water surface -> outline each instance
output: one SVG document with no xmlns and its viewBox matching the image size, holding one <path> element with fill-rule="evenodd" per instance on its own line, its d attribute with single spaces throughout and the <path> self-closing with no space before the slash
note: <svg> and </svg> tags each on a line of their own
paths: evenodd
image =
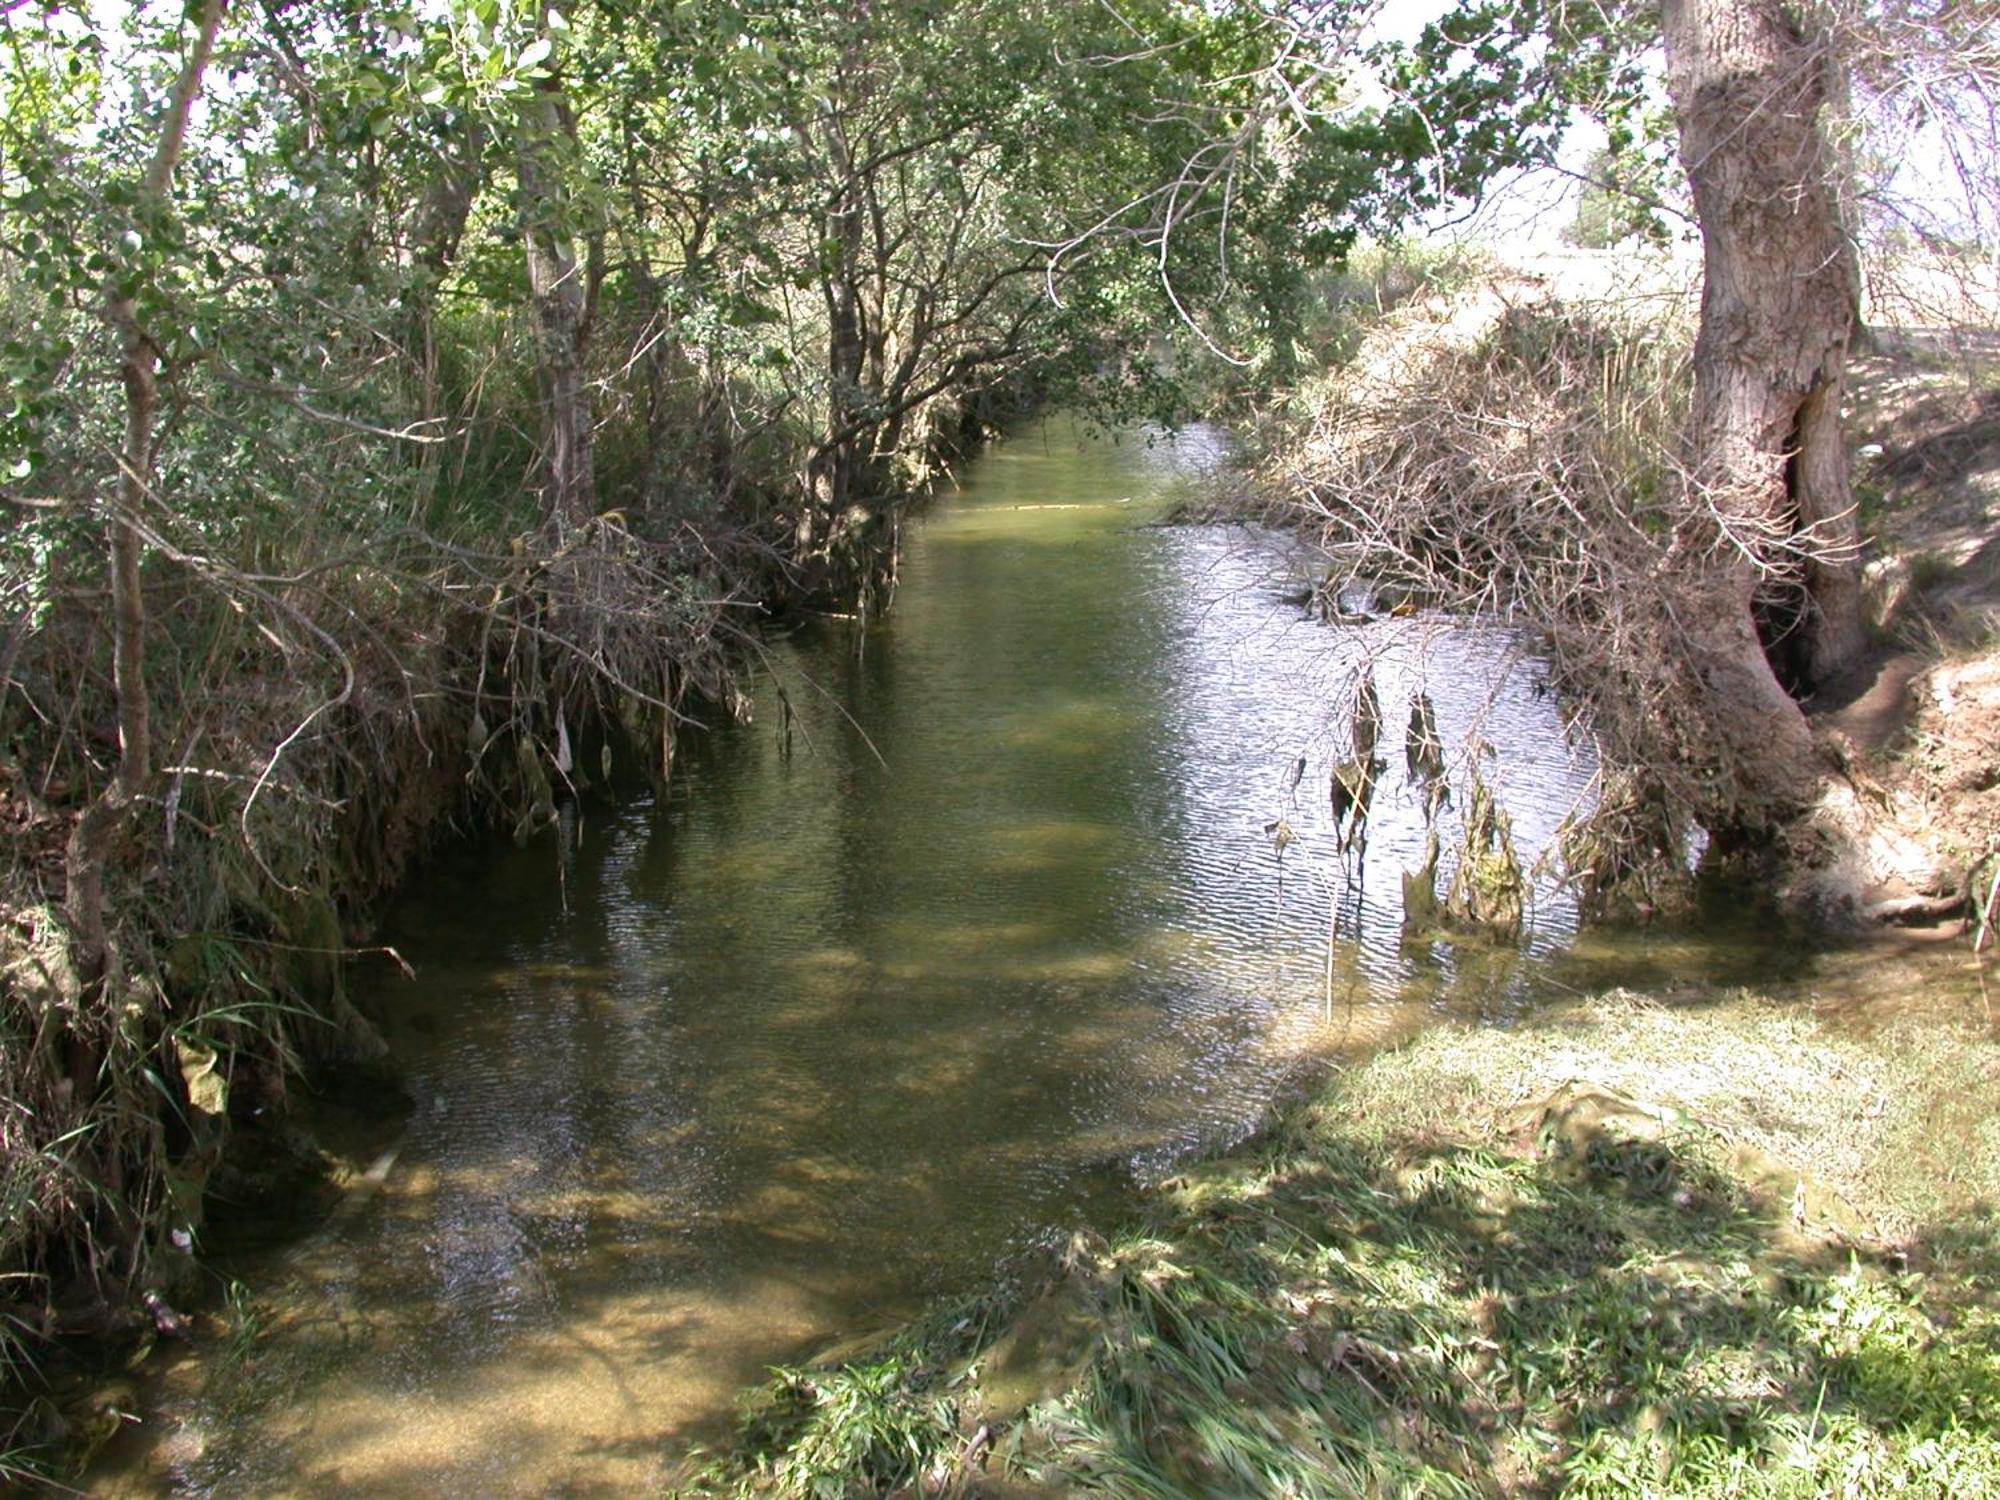
<svg viewBox="0 0 2000 1500">
<path fill-rule="evenodd" d="M 589 809 L 524 849 L 486 845 L 443 860 L 397 902 L 386 935 L 420 970 L 372 993 L 418 1104 L 366 1207 L 303 1242 L 227 1260 L 265 1311 L 251 1361 L 220 1352 L 161 1381 L 147 1455 L 105 1489 L 218 1495 L 629 1493 L 660 1481 L 689 1442 L 716 1434 L 734 1393 L 769 1365 L 885 1324 L 935 1294 L 971 1286 L 1005 1252 L 1121 1202 L 1131 1183 L 1249 1128 L 1302 1054 L 1376 1045 L 1447 1013 L 1505 1024 L 1564 982 L 1546 962 L 1574 935 L 1573 910 L 1543 876 L 1520 950 L 1402 938 L 1399 875 L 1424 848 L 1423 799 L 1400 754 L 1412 691 L 1428 688 L 1460 783 L 1474 765 L 1497 787 L 1529 862 L 1588 795 L 1589 768 L 1508 637 L 1421 616 L 1330 629 L 1287 600 L 1310 572 L 1280 541 L 1239 530 L 1152 526 L 1180 482 L 1218 457 L 1213 433 L 1085 439 L 1054 423 L 999 444 L 914 531 L 895 612 L 868 627 L 828 620 L 774 647 L 752 722 L 689 737 L 666 796 Z M 1364 670 L 1383 703 L 1385 761 L 1365 855 L 1339 850 L 1327 799 L 1331 765 L 1349 753 L 1349 703 Z M 1613 967 L 1685 966 L 1686 954 L 1620 947 Z"/>
</svg>

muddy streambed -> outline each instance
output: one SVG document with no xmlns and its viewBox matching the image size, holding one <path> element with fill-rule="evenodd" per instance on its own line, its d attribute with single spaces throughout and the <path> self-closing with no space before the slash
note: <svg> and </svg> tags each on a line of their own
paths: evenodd
<svg viewBox="0 0 2000 1500">
<path fill-rule="evenodd" d="M 865 628 L 830 620 L 776 646 L 753 722 L 690 737 L 666 797 L 586 809 L 525 849 L 484 845 L 440 862 L 398 900 L 385 934 L 419 970 L 414 983 L 385 973 L 372 996 L 418 1104 L 359 1210 L 289 1243 L 279 1227 L 210 1249 L 256 1313 L 240 1337 L 160 1361 L 132 1396 L 138 1422 L 90 1487 L 101 1494 L 616 1494 L 659 1484 L 689 1444 L 720 1432 L 736 1391 L 769 1366 L 876 1327 L 978 1277 L 1009 1250 L 1126 1201 L 1134 1183 L 1249 1129 L 1302 1055 L 1379 1046 L 1444 1015 L 1510 1024 L 1544 999 L 1615 982 L 1764 978 L 1801 962 L 1751 931 L 1576 941 L 1572 908 L 1544 877 L 1519 949 L 1402 938 L 1400 873 L 1422 858 L 1425 804 L 1401 753 L 1413 690 L 1428 690 L 1455 775 L 1478 763 L 1532 863 L 1587 792 L 1591 769 L 1505 638 L 1420 616 L 1329 628 L 1294 604 L 1307 566 L 1277 540 L 1234 529 L 1150 526 L 1188 476 L 1218 458 L 1214 433 L 1087 439 L 1058 422 L 998 444 L 914 531 L 895 613 Z M 1361 663 L 1371 664 L 1384 712 L 1383 771 L 1364 856 L 1336 850 L 1329 769 L 1349 753 L 1347 704 Z"/>
</svg>

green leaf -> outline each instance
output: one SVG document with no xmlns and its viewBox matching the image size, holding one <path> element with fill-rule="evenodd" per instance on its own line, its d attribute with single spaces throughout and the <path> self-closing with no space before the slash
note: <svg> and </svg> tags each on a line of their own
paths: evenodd
<svg viewBox="0 0 2000 1500">
<path fill-rule="evenodd" d="M 535 68 L 548 58 L 552 50 L 552 41 L 545 36 L 530 42 L 520 55 L 516 64 L 518 71 L 528 71 Z"/>
</svg>

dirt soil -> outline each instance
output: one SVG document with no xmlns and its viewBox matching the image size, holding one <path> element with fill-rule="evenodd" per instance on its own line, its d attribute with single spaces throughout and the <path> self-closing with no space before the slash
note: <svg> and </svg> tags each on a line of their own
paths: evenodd
<svg viewBox="0 0 2000 1500">
<path fill-rule="evenodd" d="M 1853 673 L 1826 688 L 1810 706 L 1818 733 L 1844 775 L 1829 790 L 1824 810 L 1853 846 L 1829 875 L 1826 890 L 1876 921 L 1957 931 L 1985 916 L 2000 839 L 2000 485 L 2000 340 L 1985 334 L 1891 329 L 1852 367 L 1849 412 L 1856 494 L 1867 546 L 1863 574 L 1879 650 Z"/>
</svg>

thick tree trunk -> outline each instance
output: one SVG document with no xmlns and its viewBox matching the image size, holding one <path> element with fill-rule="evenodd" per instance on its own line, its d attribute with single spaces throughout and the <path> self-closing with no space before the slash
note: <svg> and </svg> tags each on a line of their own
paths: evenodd
<svg viewBox="0 0 2000 1500">
<path fill-rule="evenodd" d="M 1839 211 L 1837 157 L 1825 137 L 1823 117 L 1840 96 L 1838 64 L 1825 31 L 1806 6 L 1775 0 L 1664 0 L 1669 87 L 1704 244 L 1704 295 L 1695 362 L 1693 475 L 1723 531 L 1742 611 L 1753 620 L 1776 681 L 1792 694 L 1803 693 L 1848 666 L 1862 648 L 1855 533 L 1840 413 L 1846 359 L 1858 302 L 1858 269 Z"/>
</svg>

